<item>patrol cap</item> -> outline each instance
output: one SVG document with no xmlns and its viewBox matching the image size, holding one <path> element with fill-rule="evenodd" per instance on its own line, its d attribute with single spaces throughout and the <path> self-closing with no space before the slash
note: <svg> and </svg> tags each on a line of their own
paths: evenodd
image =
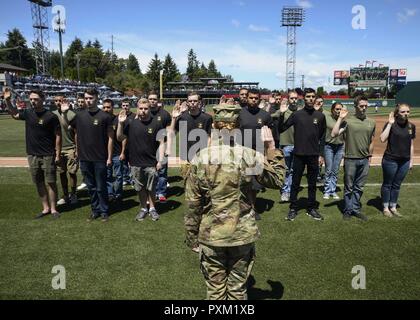
<svg viewBox="0 0 420 320">
<path fill-rule="evenodd" d="M 214 115 L 214 121 L 217 122 L 236 122 L 239 116 L 239 114 L 242 109 L 241 107 L 237 105 L 227 104 L 220 104 L 213 107 Z"/>
</svg>

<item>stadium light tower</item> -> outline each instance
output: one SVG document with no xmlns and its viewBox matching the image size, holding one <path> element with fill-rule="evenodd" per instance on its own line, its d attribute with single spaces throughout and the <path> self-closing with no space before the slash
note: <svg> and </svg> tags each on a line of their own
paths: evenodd
<svg viewBox="0 0 420 320">
<path fill-rule="evenodd" d="M 62 35 L 65 31 L 66 25 L 65 17 L 63 13 L 59 10 L 57 10 L 57 14 L 55 18 L 53 20 L 53 30 L 59 34 L 59 39 L 60 59 L 61 75 L 61 79 L 64 79 L 64 64 L 63 60 L 62 39 Z"/>
<path fill-rule="evenodd" d="M 48 8 L 52 6 L 52 0 L 27 0 L 30 2 L 34 36 L 34 55 L 36 63 L 36 70 L 37 74 L 43 73 L 44 74 L 48 73 L 48 54 L 47 50 L 49 50 L 49 38 L 48 15 Z"/>
<path fill-rule="evenodd" d="M 287 45 L 286 68 L 286 90 L 295 88 L 295 80 L 296 58 L 296 31 L 297 27 L 301 27 L 303 25 L 305 12 L 303 7 L 298 7 L 283 7 L 282 12 L 282 27 L 287 27 Z"/>
</svg>

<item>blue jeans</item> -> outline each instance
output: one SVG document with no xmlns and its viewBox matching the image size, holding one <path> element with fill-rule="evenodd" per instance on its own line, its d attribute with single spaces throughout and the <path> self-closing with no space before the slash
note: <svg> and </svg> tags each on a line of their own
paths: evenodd
<svg viewBox="0 0 420 320">
<path fill-rule="evenodd" d="M 325 175 L 324 194 L 332 195 L 336 193 L 337 180 L 341 161 L 343 157 L 344 153 L 344 144 L 326 144 L 324 149 L 325 169 Z"/>
<path fill-rule="evenodd" d="M 112 165 L 108 167 L 107 168 L 107 185 L 108 195 L 109 197 L 118 198 L 122 198 L 123 190 L 123 163 L 124 162 L 119 159 L 119 155 L 115 155 L 112 159 Z M 115 173 L 115 177 L 114 179 L 114 175 Z"/>
<path fill-rule="evenodd" d="M 166 198 L 167 190 L 167 182 L 168 178 L 167 175 L 168 167 L 168 163 L 164 164 L 160 170 L 158 170 L 158 179 L 156 189 L 156 195 L 159 196 L 165 196 Z"/>
<path fill-rule="evenodd" d="M 361 213 L 361 198 L 363 194 L 363 188 L 366 182 L 369 170 L 369 161 L 367 157 L 362 159 L 345 159 L 344 164 L 344 197 L 345 207 L 344 214 Z"/>
<path fill-rule="evenodd" d="M 97 216 L 101 215 L 103 216 L 107 216 L 109 211 L 108 203 L 107 180 L 107 167 L 105 161 L 96 162 L 90 161 L 80 161 L 80 166 L 84 179 L 84 181 L 87 185 L 89 192 L 90 196 L 92 213 Z"/>
<path fill-rule="evenodd" d="M 123 163 L 123 181 L 128 183 L 131 184 L 132 184 L 131 172 L 129 166 L 129 165 L 127 160 L 124 160 Z"/>
<path fill-rule="evenodd" d="M 293 154 L 294 147 L 293 145 L 290 145 L 286 146 L 281 146 L 282 150 L 283 150 L 286 167 L 287 167 L 285 179 L 283 187 L 281 191 L 283 193 L 281 194 L 286 193 L 290 194 L 291 192 L 292 179 L 293 171 L 293 159 L 294 155 Z"/>
<path fill-rule="evenodd" d="M 409 170 L 410 166 L 410 160 L 402 160 L 398 161 L 382 158 L 383 182 L 381 190 L 382 201 L 385 208 L 391 207 L 392 208 L 396 208 L 398 201 L 399 194 L 401 185 Z"/>
</svg>

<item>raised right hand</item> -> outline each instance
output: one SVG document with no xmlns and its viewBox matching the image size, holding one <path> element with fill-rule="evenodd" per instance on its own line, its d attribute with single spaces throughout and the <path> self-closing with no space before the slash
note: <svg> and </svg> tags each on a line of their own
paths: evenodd
<svg viewBox="0 0 420 320">
<path fill-rule="evenodd" d="M 172 117 L 174 118 L 178 118 L 180 116 L 181 112 L 181 101 L 179 100 L 177 100 L 172 112 Z"/>
<path fill-rule="evenodd" d="M 118 116 L 118 120 L 120 124 L 121 123 L 125 122 L 127 118 L 126 111 L 127 110 L 124 110 L 120 111 L 120 112 Z"/>
<path fill-rule="evenodd" d="M 279 109 L 281 113 L 283 113 L 287 111 L 288 107 L 288 100 L 286 99 L 282 99 L 280 106 L 280 109 Z"/>
<path fill-rule="evenodd" d="M 348 110 L 343 108 L 340 112 L 339 118 L 343 120 L 343 119 L 347 117 L 348 113 Z"/>
<path fill-rule="evenodd" d="M 389 115 L 388 123 L 389 122 L 392 126 L 395 122 L 395 117 L 394 112 L 391 112 Z"/>
</svg>

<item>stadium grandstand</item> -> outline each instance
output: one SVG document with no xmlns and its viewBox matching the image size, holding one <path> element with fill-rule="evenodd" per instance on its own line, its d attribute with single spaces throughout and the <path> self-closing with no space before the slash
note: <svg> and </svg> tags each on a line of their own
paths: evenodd
<svg viewBox="0 0 420 320">
<path fill-rule="evenodd" d="M 97 83 L 83 83 L 78 81 L 66 79 L 62 80 L 55 79 L 49 76 L 38 75 L 28 76 L 21 75 L 28 70 L 7 64 L 0 63 L 0 87 L 7 86 L 11 88 L 15 94 L 15 98 L 19 101 L 18 106 L 21 108 L 28 106 L 29 100 L 29 92 L 32 90 L 40 90 L 44 92 L 45 96 L 45 101 L 46 107 L 52 106 L 54 96 L 61 95 L 65 96 L 71 103 L 75 103 L 78 94 L 82 93 L 89 88 L 95 88 L 99 91 L 99 96 L 101 100 L 108 98 L 112 99 L 118 108 L 121 101 L 126 98 L 130 99 L 133 101 L 138 99 L 135 95 L 129 96 L 124 96 L 123 93 L 116 91 L 106 85 Z"/>
</svg>

